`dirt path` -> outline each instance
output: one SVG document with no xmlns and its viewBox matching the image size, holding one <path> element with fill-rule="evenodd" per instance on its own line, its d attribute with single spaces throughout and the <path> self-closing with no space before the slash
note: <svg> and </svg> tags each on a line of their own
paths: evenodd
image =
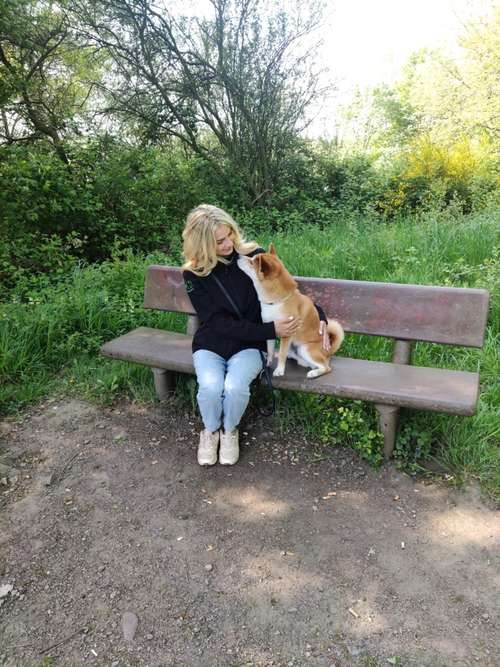
<svg viewBox="0 0 500 667">
<path fill-rule="evenodd" d="M 374 472 L 349 451 L 336 450 L 334 460 L 308 463 L 311 446 L 297 435 L 280 438 L 249 421 L 240 463 L 236 467 L 201 469 L 195 461 L 197 423 L 167 407 L 141 408 L 129 403 L 104 411 L 78 400 L 47 403 L 27 414 L 20 424 L 3 423 L 0 449 L 0 666 L 72 665 L 229 666 L 310 666 L 318 667 L 410 665 L 500 665 L 495 649 L 499 575 L 499 514 L 483 505 L 474 491 L 461 492 L 412 480 L 390 467 Z M 139 619 L 134 638 L 128 642 L 123 635 L 122 616 L 130 611 Z"/>
</svg>

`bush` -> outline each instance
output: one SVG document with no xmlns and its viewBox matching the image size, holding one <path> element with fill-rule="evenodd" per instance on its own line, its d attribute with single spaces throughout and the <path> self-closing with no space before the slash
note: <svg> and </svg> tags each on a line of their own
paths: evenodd
<svg viewBox="0 0 500 667">
<path fill-rule="evenodd" d="M 375 202 L 382 192 L 383 182 L 380 174 L 376 170 L 374 157 L 366 154 L 355 154 L 341 157 L 334 155 L 324 155 L 320 156 L 319 168 L 325 183 L 325 195 L 328 199 L 329 203 L 339 210 L 360 213 L 372 213 Z"/>
<path fill-rule="evenodd" d="M 69 168 L 41 146 L 29 148 L 11 147 L 2 149 L 0 168 L 0 285 L 9 290 L 20 281 L 36 281 L 38 274 L 57 276 L 63 271 L 71 270 L 78 260 L 99 261 L 109 258 L 117 244 L 143 252 L 149 252 L 160 249 L 179 254 L 182 229 L 187 211 L 202 201 L 218 203 L 208 176 L 211 172 L 204 161 L 194 157 L 189 159 L 175 147 L 165 152 L 159 148 L 141 148 L 128 146 L 111 139 L 102 138 L 82 146 L 74 145 L 71 151 L 72 161 Z"/>
<path fill-rule="evenodd" d="M 276 189 L 266 201 L 266 207 L 280 211 L 311 209 L 319 204 L 323 207 L 340 211 L 366 213 L 372 210 L 374 201 L 381 195 L 383 183 L 375 167 L 375 162 L 372 156 L 358 153 L 343 155 L 336 145 L 321 141 L 317 142 L 304 142 L 291 158 L 289 155 L 283 178 Z"/>
<path fill-rule="evenodd" d="M 429 209 L 442 210 L 451 205 L 458 213 L 468 213 L 485 207 L 497 193 L 500 182 L 498 175 L 498 164 L 490 147 L 484 144 L 474 144 L 465 137 L 449 146 L 438 145 L 428 137 L 420 137 L 413 141 L 409 148 L 398 156 L 390 167 L 385 190 L 376 204 L 376 208 L 385 216 L 392 217 L 398 214 L 406 214 Z"/>
<path fill-rule="evenodd" d="M 82 238 L 91 229 L 91 221 L 97 207 L 90 185 L 85 175 L 78 169 L 69 169 L 52 152 L 44 150 L 44 146 L 26 148 L 17 146 L 2 149 L 0 164 L 0 234 L 3 239 L 13 240 L 24 238 L 27 234 L 50 235 L 56 234 L 62 238 L 73 231 Z"/>
<path fill-rule="evenodd" d="M 215 165 L 184 151 L 176 142 L 163 146 L 137 147 L 105 136 L 67 147 L 72 160 L 69 168 L 41 145 L 4 147 L 0 155 L 0 285 L 7 291 L 18 285 L 17 294 L 26 293 L 73 269 L 76 263 L 108 260 L 117 246 L 144 253 L 162 250 L 180 261 L 181 233 L 187 212 L 201 202 L 216 204 L 232 212 L 249 236 L 285 231 L 292 232 L 312 224 L 324 228 L 346 219 L 392 218 L 411 212 L 448 207 L 453 214 L 489 205 L 498 192 L 498 165 L 489 146 L 462 141 L 447 150 L 424 140 L 415 141 L 411 150 L 401 154 L 386 173 L 373 156 L 359 154 L 343 155 L 336 145 L 323 142 L 300 141 L 283 161 L 276 189 L 257 202 L 250 202 L 247 187 L 221 156 Z"/>
<path fill-rule="evenodd" d="M 76 267 L 78 263 L 77 256 L 84 243 L 75 232 L 71 232 L 64 238 L 56 234 L 48 235 L 35 232 L 28 232 L 18 238 L 4 241 L 0 246 L 0 284 L 10 290 L 15 290 L 17 295 L 21 297 L 57 281 Z"/>
</svg>

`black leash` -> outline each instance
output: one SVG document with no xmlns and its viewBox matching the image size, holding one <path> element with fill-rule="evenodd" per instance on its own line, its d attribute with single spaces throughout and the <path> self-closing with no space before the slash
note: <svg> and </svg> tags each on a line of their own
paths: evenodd
<svg viewBox="0 0 500 667">
<path fill-rule="evenodd" d="M 264 375 L 266 382 L 271 393 L 272 401 L 272 406 L 270 411 L 265 411 L 259 407 L 258 410 L 261 415 L 265 417 L 270 417 L 275 413 L 276 403 L 275 391 L 272 382 L 270 368 L 267 364 L 267 362 L 263 352 L 259 350 L 262 362 L 262 369 L 259 375 L 259 379 Z M 211 275 L 221 290 L 236 313 L 240 320 L 244 319 L 238 307 L 218 277 L 212 273 L 209 275 Z"/>
</svg>

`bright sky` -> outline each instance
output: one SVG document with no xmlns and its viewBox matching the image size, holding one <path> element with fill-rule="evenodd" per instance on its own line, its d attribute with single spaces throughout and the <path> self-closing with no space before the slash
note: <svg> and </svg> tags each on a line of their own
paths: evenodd
<svg viewBox="0 0 500 667">
<path fill-rule="evenodd" d="M 481 0 L 405 0 L 329 0 L 326 32 L 328 40 L 325 45 L 325 57 L 333 74 L 337 72 L 347 79 L 346 83 L 363 86 L 384 80 L 390 82 L 398 72 L 412 51 L 425 46 L 433 47 L 453 44 L 461 28 L 461 23 L 468 14 L 472 5 L 478 7 L 482 4 Z"/>
<path fill-rule="evenodd" d="M 338 92 L 333 106 L 348 101 L 357 87 L 365 88 L 382 82 L 393 83 L 411 53 L 423 47 L 443 47 L 452 53 L 456 45 L 458 35 L 463 32 L 463 25 L 471 16 L 486 13 L 493 0 L 327 0 L 326 26 L 324 36 L 323 59 L 337 85 Z"/>
</svg>

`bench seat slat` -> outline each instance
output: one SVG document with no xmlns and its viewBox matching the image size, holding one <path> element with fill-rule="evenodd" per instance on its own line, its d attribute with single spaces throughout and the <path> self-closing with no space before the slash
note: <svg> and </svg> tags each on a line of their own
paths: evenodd
<svg viewBox="0 0 500 667">
<path fill-rule="evenodd" d="M 307 369 L 299 367 L 289 359 L 285 376 L 281 378 L 273 378 L 273 383 L 276 388 L 290 389 L 413 408 L 463 415 L 472 415 L 475 411 L 479 386 L 479 377 L 477 373 L 419 367 L 338 357 L 333 357 L 333 372 L 312 380 L 306 378 Z M 102 354 L 113 358 L 186 373 L 194 373 L 191 348 L 192 338 L 184 334 L 169 332 L 145 327 L 141 327 L 104 345 L 101 350 Z"/>
</svg>

